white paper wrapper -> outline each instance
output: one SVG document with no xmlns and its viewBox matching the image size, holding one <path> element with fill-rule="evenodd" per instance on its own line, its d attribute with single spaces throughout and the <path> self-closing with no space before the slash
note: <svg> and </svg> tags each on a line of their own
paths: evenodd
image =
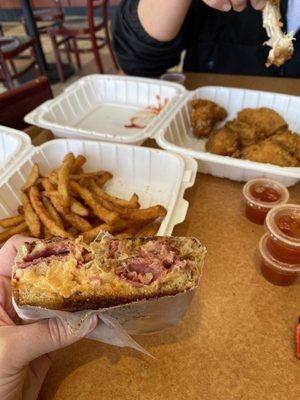
<svg viewBox="0 0 300 400">
<path fill-rule="evenodd" d="M 139 335 L 155 333 L 172 326 L 177 325 L 181 322 L 194 295 L 196 288 L 176 295 L 140 301 L 110 308 L 95 310 L 88 310 L 76 312 L 70 312 L 53 310 L 37 307 L 27 306 L 21 307 L 17 306 L 13 298 L 13 304 L 19 317 L 23 320 L 28 321 L 32 321 L 51 318 L 58 318 L 67 322 L 70 327 L 75 334 L 79 334 L 85 320 L 92 314 L 96 314 L 101 322 L 93 332 L 87 337 L 105 343 L 121 347 L 129 347 L 137 350 L 147 355 L 152 356 L 145 349 L 132 339 L 130 335 Z"/>
</svg>

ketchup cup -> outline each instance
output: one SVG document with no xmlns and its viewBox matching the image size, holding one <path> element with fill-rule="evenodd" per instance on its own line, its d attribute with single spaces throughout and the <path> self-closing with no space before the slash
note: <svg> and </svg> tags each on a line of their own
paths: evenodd
<svg viewBox="0 0 300 400">
<path fill-rule="evenodd" d="M 300 263 L 300 205 L 287 204 L 282 206 L 278 206 L 272 209 L 267 215 L 265 224 L 268 232 L 269 233 L 268 248 L 272 256 L 280 261 L 294 264 L 295 263 Z"/>
<path fill-rule="evenodd" d="M 267 214 L 273 207 L 287 203 L 289 199 L 289 193 L 287 189 L 280 183 L 270 179 L 264 178 L 254 179 L 246 183 L 243 189 L 243 195 L 246 203 L 246 207 L 245 212 L 247 218 L 252 222 L 263 225 Z"/>
<path fill-rule="evenodd" d="M 297 264 L 285 263 L 278 260 L 273 257 L 268 247 L 269 235 L 267 232 L 261 239 L 259 245 L 259 249 L 261 257 L 261 271 L 266 280 L 275 285 L 283 286 L 287 286 L 291 285 L 296 281 L 297 277 L 300 273 L 300 262 Z"/>
</svg>

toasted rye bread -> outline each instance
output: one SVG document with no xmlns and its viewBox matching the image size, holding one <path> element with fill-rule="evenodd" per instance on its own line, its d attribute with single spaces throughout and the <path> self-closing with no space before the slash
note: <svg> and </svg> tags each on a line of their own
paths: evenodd
<svg viewBox="0 0 300 400">
<path fill-rule="evenodd" d="M 118 239 L 107 237 L 90 245 L 83 243 L 81 239 L 75 241 L 61 240 L 40 241 L 25 244 L 18 253 L 13 270 L 12 282 L 13 294 L 17 306 L 37 306 L 50 309 L 70 311 L 105 308 L 133 302 L 139 300 L 178 294 L 197 286 L 200 276 L 206 250 L 195 238 L 169 238 L 165 237 Z"/>
</svg>

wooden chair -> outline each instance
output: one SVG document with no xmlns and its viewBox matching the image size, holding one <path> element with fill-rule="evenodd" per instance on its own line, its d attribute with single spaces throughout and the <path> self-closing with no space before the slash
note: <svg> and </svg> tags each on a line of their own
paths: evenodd
<svg viewBox="0 0 300 400">
<path fill-rule="evenodd" d="M 34 17 L 37 24 L 37 28 L 40 34 L 47 34 L 47 29 L 51 27 L 59 26 L 62 24 L 64 17 L 62 5 L 60 0 L 53 0 L 53 7 L 47 8 L 42 8 L 33 10 Z M 21 17 L 21 21 L 27 34 L 28 33 L 25 22 L 23 17 Z"/>
<path fill-rule="evenodd" d="M 0 82 L 2 81 L 7 89 L 12 89 L 14 86 L 13 80 L 21 77 L 32 68 L 36 68 L 38 74 L 42 76 L 43 72 L 38 62 L 38 61 L 34 45 L 34 39 L 27 37 L 10 37 L 0 36 Z M 15 65 L 14 61 L 22 58 L 27 61 L 26 66 L 18 70 Z M 29 50 L 30 54 L 29 56 L 24 54 L 25 50 Z"/>
<path fill-rule="evenodd" d="M 16 129 L 23 129 L 29 126 L 24 121 L 24 116 L 30 112 L 45 101 L 53 98 L 53 94 L 47 77 L 42 76 L 34 80 L 22 85 L 17 88 L 10 90 L 0 94 L 0 125 L 4 125 Z"/>
<path fill-rule="evenodd" d="M 61 81 L 65 80 L 62 66 L 61 53 L 67 50 L 60 47 L 68 41 L 71 41 L 71 53 L 74 53 L 78 69 L 81 69 L 80 53 L 93 52 L 99 72 L 104 74 L 104 70 L 99 50 L 107 45 L 115 67 L 118 69 L 118 65 L 112 48 L 109 31 L 108 6 L 109 0 L 87 0 L 87 17 L 81 17 L 71 18 L 63 23 L 61 28 L 52 28 L 48 29 L 48 33 L 51 39 L 56 62 L 58 75 Z M 91 41 L 91 47 L 87 48 L 79 48 L 77 41 Z M 102 18 L 96 17 L 96 13 L 99 9 L 102 14 Z M 104 32 L 104 36 L 98 34 L 102 29 Z"/>
</svg>

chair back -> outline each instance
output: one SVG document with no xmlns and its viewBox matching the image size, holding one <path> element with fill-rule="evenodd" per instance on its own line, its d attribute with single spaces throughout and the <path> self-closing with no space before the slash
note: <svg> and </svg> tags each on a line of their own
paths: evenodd
<svg viewBox="0 0 300 400">
<path fill-rule="evenodd" d="M 0 125 L 2 125 L 21 130 L 28 126 L 24 121 L 24 116 L 33 110 L 45 101 L 53 98 L 53 94 L 47 77 L 43 76 L 20 86 L 14 89 L 12 89 L 0 94 Z"/>
<path fill-rule="evenodd" d="M 95 17 L 96 19 L 96 15 L 95 15 L 97 10 L 101 10 L 103 20 L 106 20 L 108 17 L 108 8 L 109 0 L 87 0 L 87 10 L 88 24 L 91 29 L 95 28 L 96 24 Z"/>
</svg>

